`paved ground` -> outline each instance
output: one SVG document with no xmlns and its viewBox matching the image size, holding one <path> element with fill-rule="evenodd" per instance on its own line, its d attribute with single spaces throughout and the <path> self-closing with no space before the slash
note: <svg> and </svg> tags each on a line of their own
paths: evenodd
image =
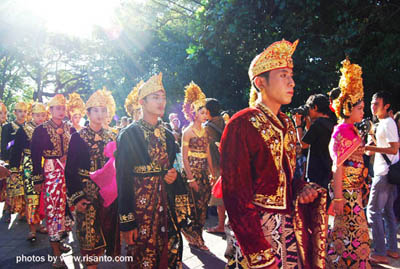
<svg viewBox="0 0 400 269">
<path fill-rule="evenodd" d="M 47 255 L 51 252 L 47 237 L 46 235 L 38 234 L 38 241 L 33 245 L 26 241 L 28 230 L 28 226 L 25 222 L 17 221 L 14 214 L 10 224 L 5 223 L 3 219 L 0 219 L 0 268 L 51 268 Z M 184 252 L 183 256 L 184 268 L 197 269 L 203 268 L 220 269 L 224 268 L 226 260 L 224 256 L 226 241 L 221 237 L 204 232 L 204 236 L 207 246 L 211 249 L 211 254 L 189 249 L 187 242 L 184 242 Z M 65 260 L 69 268 L 84 268 L 79 262 L 73 261 L 73 257 L 79 255 L 79 250 L 75 239 L 71 236 L 69 241 L 73 248 L 71 252 L 64 255 Z M 100 264 L 99 268 L 125 268 L 124 264 L 105 262 Z M 400 260 L 391 260 L 391 264 L 373 267 L 376 268 L 400 268 Z M 214 226 L 216 222 L 216 217 L 211 214 L 207 222 L 207 226 Z M 0 203 L 0 215 L 4 204 Z M 17 263 L 17 258 L 22 260 Z"/>
</svg>

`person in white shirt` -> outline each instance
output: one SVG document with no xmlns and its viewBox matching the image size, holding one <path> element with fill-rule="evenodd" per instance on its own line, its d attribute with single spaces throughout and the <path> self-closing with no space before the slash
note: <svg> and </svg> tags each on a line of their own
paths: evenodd
<svg viewBox="0 0 400 269">
<path fill-rule="evenodd" d="M 392 118 L 387 114 L 390 106 L 391 96 L 389 93 L 382 91 L 374 94 L 371 103 L 371 108 L 373 115 L 377 117 L 379 121 L 375 136 L 376 145 L 368 145 L 364 148 L 368 153 L 372 154 L 376 153 L 373 169 L 374 175 L 372 182 L 367 210 L 367 218 L 372 230 L 374 251 L 371 255 L 371 262 L 382 263 L 389 263 L 387 256 L 397 259 L 400 258 L 398 251 L 396 235 L 397 231 L 397 223 L 393 208 L 394 201 L 397 197 L 397 188 L 388 182 L 388 176 L 389 166 L 384 157 L 385 154 L 392 164 L 399 161 L 398 149 L 399 147 L 399 137 L 396 124 Z M 386 225 L 384 228 L 384 221 Z"/>
</svg>

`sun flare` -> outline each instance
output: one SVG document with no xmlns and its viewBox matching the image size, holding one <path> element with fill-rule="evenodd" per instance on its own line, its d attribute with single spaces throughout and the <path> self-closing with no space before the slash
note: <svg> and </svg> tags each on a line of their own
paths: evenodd
<svg viewBox="0 0 400 269">
<path fill-rule="evenodd" d="M 23 9 L 30 11 L 32 15 L 42 18 L 44 20 L 48 30 L 52 32 L 60 33 L 82 37 L 89 36 L 92 32 L 94 26 L 98 26 L 108 28 L 112 26 L 113 22 L 113 16 L 115 9 L 120 4 L 120 0 L 37 0 L 33 1 L 18 1 L 20 5 L 24 5 Z"/>
</svg>

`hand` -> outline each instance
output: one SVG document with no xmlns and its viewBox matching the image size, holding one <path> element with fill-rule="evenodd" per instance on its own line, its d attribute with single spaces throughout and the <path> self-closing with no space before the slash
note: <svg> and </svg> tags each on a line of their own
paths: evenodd
<svg viewBox="0 0 400 269">
<path fill-rule="evenodd" d="M 11 172 L 5 167 L 2 165 L 0 165 L 0 179 L 6 178 L 6 177 L 10 176 Z"/>
<path fill-rule="evenodd" d="M 302 204 L 307 204 L 313 202 L 318 196 L 318 192 L 313 188 L 309 186 L 305 186 L 301 192 L 300 191 L 299 198 L 299 202 Z"/>
<path fill-rule="evenodd" d="M 344 198 L 339 199 L 341 200 L 334 200 L 332 201 L 333 205 L 333 212 L 337 215 L 343 215 L 344 202 L 345 202 Z"/>
<path fill-rule="evenodd" d="M 35 192 L 40 193 L 42 191 L 43 185 L 44 184 L 35 184 L 34 187 Z"/>
<path fill-rule="evenodd" d="M 300 126 L 302 123 L 302 115 L 298 114 L 296 114 L 293 116 L 295 123 L 296 126 Z"/>
<path fill-rule="evenodd" d="M 90 203 L 91 202 L 84 198 L 82 199 L 77 203 L 75 207 L 76 211 L 81 212 L 79 213 L 84 213 L 86 211 L 87 207 Z"/>
<path fill-rule="evenodd" d="M 199 190 L 199 189 L 198 185 L 196 181 L 189 183 L 189 187 L 193 189 L 194 191 L 198 192 Z"/>
<path fill-rule="evenodd" d="M 121 231 L 121 232 L 123 240 L 125 241 L 128 246 L 131 245 L 133 245 L 136 240 L 138 236 L 138 230 L 136 229 L 132 229 L 134 230 L 126 231 L 127 232 Z"/>
<path fill-rule="evenodd" d="M 11 178 L 14 182 L 18 176 L 18 173 L 14 172 L 13 171 L 10 175 Z"/>
<path fill-rule="evenodd" d="M 176 180 L 177 176 L 177 172 L 175 168 L 171 168 L 173 169 L 168 170 L 167 174 L 164 177 L 164 179 L 167 184 L 171 184 Z"/>
</svg>

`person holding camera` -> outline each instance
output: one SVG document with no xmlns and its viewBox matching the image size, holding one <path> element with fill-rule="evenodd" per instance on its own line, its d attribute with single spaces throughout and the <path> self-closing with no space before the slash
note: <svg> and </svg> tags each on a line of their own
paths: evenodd
<svg viewBox="0 0 400 269">
<path fill-rule="evenodd" d="M 308 153 L 306 169 L 306 175 L 307 181 L 316 183 L 326 189 L 332 177 L 331 167 L 332 163 L 328 147 L 333 129 L 336 124 L 336 118 L 334 114 L 330 109 L 329 99 L 324 94 L 314 94 L 308 98 L 305 105 L 301 111 L 297 110 L 294 110 L 294 117 L 297 135 L 303 149 L 309 149 Z"/>
</svg>

